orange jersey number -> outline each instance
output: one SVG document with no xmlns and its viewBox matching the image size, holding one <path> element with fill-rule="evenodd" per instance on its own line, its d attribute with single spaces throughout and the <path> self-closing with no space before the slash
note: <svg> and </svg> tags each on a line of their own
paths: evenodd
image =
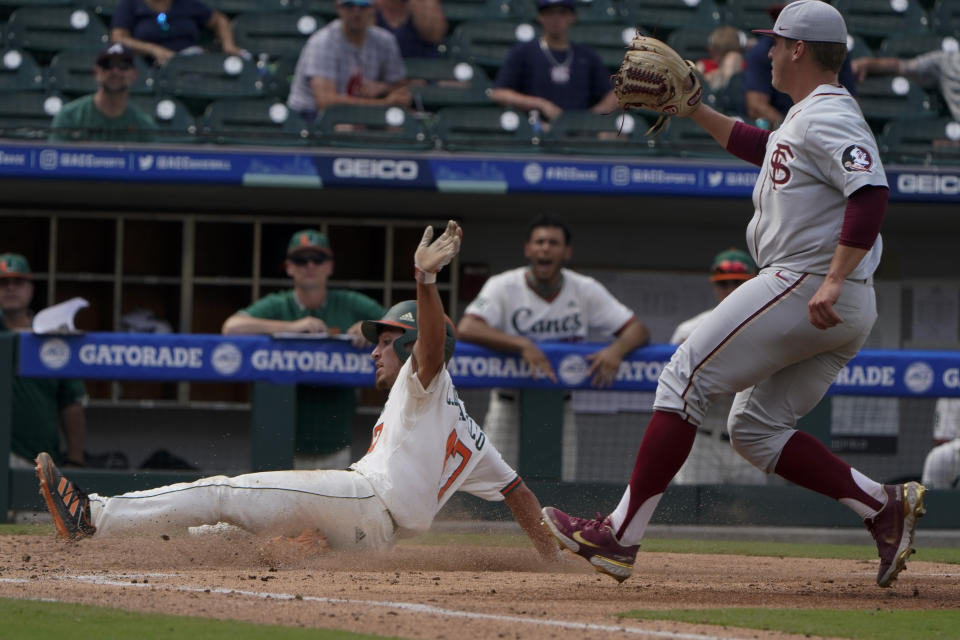
<svg viewBox="0 0 960 640">
<path fill-rule="evenodd" d="M 450 432 L 446 445 L 446 454 L 443 467 L 445 473 L 448 463 L 453 458 L 459 456 L 461 459 L 459 464 L 452 472 L 440 489 L 438 495 L 438 502 L 441 500 L 444 494 L 464 469 L 472 454 L 471 450 L 463 442 L 458 439 L 456 430 L 455 429 Z"/>
</svg>

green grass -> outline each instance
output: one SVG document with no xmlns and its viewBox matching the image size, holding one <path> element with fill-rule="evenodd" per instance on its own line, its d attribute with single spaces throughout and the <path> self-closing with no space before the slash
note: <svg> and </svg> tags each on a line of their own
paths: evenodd
<svg viewBox="0 0 960 640">
<path fill-rule="evenodd" d="M 340 630 L 329 630 L 274 626 L 204 618 L 141 613 L 79 604 L 0 599 L 0 620 L 4 620 L 4 626 L 15 628 L 17 640 L 49 640 L 53 638 L 75 638 L 81 628 L 83 638 L 95 638 L 99 640 L 125 640 L 131 638 L 142 640 L 174 639 L 179 640 L 259 640 L 268 636 L 272 640 L 333 640 L 344 638 L 360 640 L 383 638 L 379 636 L 352 633 Z"/>
<path fill-rule="evenodd" d="M 957 638 L 960 627 L 960 610 L 925 610 L 921 611 L 800 609 L 731 608 L 698 610 L 684 609 L 660 610 L 640 610 L 623 613 L 619 617 L 658 620 L 669 620 L 682 622 L 779 631 L 796 634 L 848 638 L 859 640 L 928 640 Z"/>
<path fill-rule="evenodd" d="M 54 535 L 54 529 L 52 524 L 4 524 L 0 526 L 0 535 Z"/>
</svg>

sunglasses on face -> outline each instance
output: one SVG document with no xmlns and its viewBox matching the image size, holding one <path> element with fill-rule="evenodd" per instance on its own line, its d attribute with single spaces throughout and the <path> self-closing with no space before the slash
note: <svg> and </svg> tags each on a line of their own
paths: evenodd
<svg viewBox="0 0 960 640">
<path fill-rule="evenodd" d="M 318 265 L 322 265 L 329 260 L 328 256 L 321 254 L 310 254 L 306 255 L 297 255 L 290 258 L 290 261 L 297 266 L 305 266 L 311 262 Z"/>
<path fill-rule="evenodd" d="M 102 69 L 109 70 L 114 69 L 122 71 L 126 71 L 131 69 L 135 66 L 132 62 L 121 59 L 108 59 L 98 64 Z"/>
</svg>

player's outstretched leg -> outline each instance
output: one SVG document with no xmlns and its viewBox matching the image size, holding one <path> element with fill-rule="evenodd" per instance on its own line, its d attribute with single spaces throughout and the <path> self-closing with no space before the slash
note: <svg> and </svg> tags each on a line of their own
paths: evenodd
<svg viewBox="0 0 960 640">
<path fill-rule="evenodd" d="M 603 517 L 599 514 L 592 520 L 573 517 L 553 507 L 542 508 L 543 521 L 563 547 L 584 558 L 599 572 L 607 574 L 621 582 L 630 577 L 635 559 L 641 545 L 623 546 L 617 541 L 609 516 Z"/>
<path fill-rule="evenodd" d="M 866 525 L 876 542 L 880 559 L 877 583 L 880 587 L 889 587 L 896 580 L 899 573 L 905 569 L 906 560 L 914 550 L 913 543 L 917 520 L 925 513 L 924 498 L 926 487 L 916 482 L 909 482 L 901 485 L 883 485 L 888 498 L 883 507 L 874 518 L 865 520 Z"/>
<path fill-rule="evenodd" d="M 59 537 L 75 540 L 93 535 L 97 531 L 90 519 L 88 496 L 73 483 L 63 476 L 47 452 L 41 452 L 36 459 L 36 472 L 40 486 L 39 492 L 44 499 L 52 518 Z"/>
</svg>

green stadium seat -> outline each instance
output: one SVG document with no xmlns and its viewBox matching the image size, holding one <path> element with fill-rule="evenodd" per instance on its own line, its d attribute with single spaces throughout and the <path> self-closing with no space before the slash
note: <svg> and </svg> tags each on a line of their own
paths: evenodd
<svg viewBox="0 0 960 640">
<path fill-rule="evenodd" d="M 647 32 L 664 41 L 669 32 L 679 28 L 719 26 L 725 16 L 713 0 L 626 0 L 627 23 L 641 25 Z"/>
<path fill-rule="evenodd" d="M 774 4 L 773 0 L 726 0 L 725 6 L 726 12 L 725 22 L 747 31 L 754 29 L 763 29 L 771 27 L 773 23 L 768 10 Z"/>
<path fill-rule="evenodd" d="M 323 18 L 298 12 L 284 13 L 251 13 L 238 15 L 232 20 L 233 30 L 237 45 L 246 49 L 255 55 L 264 54 L 271 59 L 284 58 L 296 61 L 307 39 L 316 31 L 326 24 Z"/>
<path fill-rule="evenodd" d="M 710 57 L 707 47 L 709 36 L 715 27 L 701 26 L 697 27 L 680 28 L 673 31 L 665 41 L 682 57 L 694 61 Z"/>
<path fill-rule="evenodd" d="M 943 164 L 960 165 L 960 124 L 947 117 L 927 120 L 902 119 L 888 122 L 878 140 L 882 156 L 887 163 L 916 164 Z"/>
<path fill-rule="evenodd" d="M 280 145 L 286 146 L 305 145 L 309 143 L 309 128 L 303 121 L 298 113 L 289 110 L 286 105 L 279 101 L 263 98 L 236 100 L 232 99 L 215 101 L 208 106 L 200 121 L 200 133 L 206 140 L 221 144 Z"/>
<path fill-rule="evenodd" d="M 852 60 L 863 57 L 873 57 L 874 53 L 872 49 L 863 38 L 854 34 L 848 33 L 847 42 L 848 56 L 850 60 Z"/>
<path fill-rule="evenodd" d="M 434 133 L 438 136 L 443 148 L 452 151 L 491 151 L 521 153 L 539 152 L 538 140 L 526 114 L 516 110 L 498 107 L 451 107 L 439 111 L 433 124 Z"/>
<path fill-rule="evenodd" d="M 952 35 L 956 37 L 960 36 L 960 4 L 954 0 L 937 0 L 932 9 L 932 13 L 934 21 L 933 28 L 939 33 Z"/>
<path fill-rule="evenodd" d="M 458 25 L 465 22 L 493 20 L 501 19 L 508 20 L 513 19 L 509 0 L 444 0 L 443 5 L 444 14 L 453 30 Z"/>
<path fill-rule="evenodd" d="M 711 135 L 695 122 L 687 118 L 672 117 L 665 129 L 658 137 L 649 139 L 648 143 L 656 149 L 659 155 L 682 158 L 722 158 L 729 159 L 729 153 L 715 141 Z"/>
<path fill-rule="evenodd" d="M 336 0 L 299 0 L 296 4 L 296 10 L 307 14 L 321 16 L 329 22 L 338 17 Z"/>
<path fill-rule="evenodd" d="M 425 150 L 431 148 L 433 144 L 423 123 L 415 117 L 412 112 L 395 106 L 369 106 L 333 105 L 325 110 L 318 118 L 314 131 L 318 137 L 316 144 L 338 147 L 401 149 L 408 150 Z"/>
<path fill-rule="evenodd" d="M 882 57 L 892 57 L 909 59 L 931 51 L 949 47 L 949 36 L 929 33 L 891 36 L 883 40 L 879 48 L 878 55 Z"/>
<path fill-rule="evenodd" d="M 906 34 L 926 31 L 929 26 L 929 18 L 918 0 L 901 0 L 895 3 L 888 0 L 836 0 L 833 5 L 844 15 L 848 32 L 869 38 L 882 38 L 895 34 Z"/>
<path fill-rule="evenodd" d="M 410 89 L 414 97 L 414 103 L 420 110 L 433 111 L 450 106 L 478 106 L 491 104 L 489 93 L 492 83 L 482 68 L 470 62 L 447 59 L 412 58 L 405 61 L 407 68 L 407 77 L 410 82 Z"/>
<path fill-rule="evenodd" d="M 574 0 L 578 24 L 593 23 L 599 23 L 622 22 L 624 17 L 619 7 L 619 3 L 615 4 L 613 0 Z M 538 12 L 536 0 L 515 0 L 505 4 L 508 16 L 515 20 L 535 21 Z"/>
<path fill-rule="evenodd" d="M 596 51 L 604 65 L 611 70 L 617 69 L 621 63 L 628 44 L 639 31 L 636 27 L 620 23 L 613 24 L 595 23 L 582 24 L 577 22 L 570 30 L 570 37 L 573 42 L 589 45 Z"/>
<path fill-rule="evenodd" d="M 29 91 L 42 91 L 45 87 L 44 73 L 42 69 L 28 52 L 16 49 L 8 49 L 0 53 L 0 92 Z"/>
<path fill-rule="evenodd" d="M 55 54 L 48 68 L 48 83 L 51 88 L 68 96 L 74 97 L 95 92 L 97 88 L 94 72 L 95 61 L 99 50 L 83 49 L 61 51 Z M 156 80 L 153 73 L 153 69 L 141 58 L 137 56 L 135 63 L 139 73 L 137 79 L 131 87 L 131 94 L 152 94 L 155 90 Z"/>
<path fill-rule="evenodd" d="M 49 133 L 52 119 L 64 104 L 64 99 L 60 95 L 36 91 L 0 92 L 0 138 L 7 138 L 41 140 L 46 139 Z"/>
<path fill-rule="evenodd" d="M 81 5 L 87 8 L 102 18 L 105 24 L 109 25 L 110 19 L 113 15 L 120 0 L 82 0 Z"/>
<path fill-rule="evenodd" d="M 173 97 L 152 95 L 136 95 L 130 97 L 130 103 L 152 118 L 158 127 L 157 141 L 172 144 L 193 143 L 199 141 L 195 119 L 185 104 Z"/>
<path fill-rule="evenodd" d="M 38 62 L 43 65 L 48 64 L 54 53 L 66 49 L 101 49 L 109 41 L 107 28 L 100 17 L 88 10 L 71 7 L 23 7 L 15 10 L 11 15 L 7 24 L 7 44 L 11 47 L 29 50 L 34 54 Z"/>
<path fill-rule="evenodd" d="M 876 132 L 889 120 L 911 117 L 920 120 L 927 118 L 935 118 L 937 114 L 934 106 L 920 86 L 904 77 L 892 76 L 872 76 L 859 83 L 857 90 L 860 107 L 869 124 Z"/>
<path fill-rule="evenodd" d="M 456 28 L 451 39 L 451 57 L 466 58 L 491 70 L 498 68 L 505 58 L 508 52 L 516 43 L 530 41 L 540 36 L 540 26 L 532 22 L 494 21 L 484 21 L 482 22 L 465 22 Z"/>
<path fill-rule="evenodd" d="M 254 62 L 248 61 L 238 56 L 219 53 L 206 53 L 194 55 L 177 55 L 169 60 L 160 74 L 161 91 L 184 101 L 193 113 L 200 113 L 212 101 L 223 98 L 246 98 L 261 97 L 264 92 L 265 84 Z"/>
<path fill-rule="evenodd" d="M 292 10 L 294 5 L 293 0 L 206 0 L 206 3 L 210 8 L 231 16 L 247 13 L 272 13 Z"/>
<path fill-rule="evenodd" d="M 541 142 L 541 146 L 544 151 L 563 154 L 644 155 L 653 152 L 646 142 L 643 136 L 649 125 L 644 117 L 635 111 L 631 111 L 608 114 L 599 114 L 588 111 L 571 110 L 563 112 L 553 123 Z"/>
</svg>

